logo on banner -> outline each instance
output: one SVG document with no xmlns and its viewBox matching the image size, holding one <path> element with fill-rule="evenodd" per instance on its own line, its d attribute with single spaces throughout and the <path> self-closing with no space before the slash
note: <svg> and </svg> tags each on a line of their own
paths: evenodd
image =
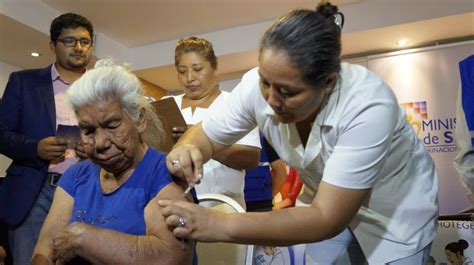
<svg viewBox="0 0 474 265">
<path fill-rule="evenodd" d="M 428 112 L 428 105 L 426 101 L 417 101 L 415 102 L 410 102 L 402 103 L 401 106 L 405 109 L 408 122 L 411 124 L 417 135 L 424 143 L 430 153 L 437 153 L 456 152 L 456 146 L 454 140 L 454 131 L 456 124 L 456 118 L 454 117 L 447 118 L 429 117 Z"/>
</svg>

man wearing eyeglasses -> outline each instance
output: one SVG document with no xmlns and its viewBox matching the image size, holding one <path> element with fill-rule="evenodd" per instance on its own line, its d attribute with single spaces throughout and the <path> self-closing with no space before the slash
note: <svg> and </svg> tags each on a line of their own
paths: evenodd
<svg viewBox="0 0 474 265">
<path fill-rule="evenodd" d="M 59 125 L 78 125 L 74 114 L 67 101 L 65 93 L 68 87 L 84 73 L 92 55 L 93 35 L 93 27 L 88 19 L 77 14 L 69 13 L 59 16 L 52 21 L 50 29 L 50 47 L 56 57 L 56 62 L 46 68 L 27 70 L 11 73 L 0 106 L 0 153 L 7 156 L 13 160 L 6 172 L 6 177 L 0 188 L 0 219 L 9 225 L 9 239 L 14 265 L 30 264 L 31 255 L 38 237 L 43 222 L 51 205 L 56 184 L 64 171 L 69 167 L 77 162 L 79 158 L 85 158 L 81 145 L 69 146 L 67 141 L 63 138 L 55 136 Z"/>
</svg>

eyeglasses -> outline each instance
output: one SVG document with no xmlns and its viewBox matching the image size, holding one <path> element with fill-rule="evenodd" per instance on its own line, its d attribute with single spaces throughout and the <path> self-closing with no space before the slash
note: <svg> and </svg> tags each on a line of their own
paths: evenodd
<svg viewBox="0 0 474 265">
<path fill-rule="evenodd" d="M 78 41 L 82 47 L 87 48 L 91 46 L 92 42 L 92 40 L 86 38 L 78 39 L 71 37 L 64 37 L 66 38 L 58 39 L 56 40 L 64 44 L 64 46 L 69 47 L 75 47 L 77 44 Z"/>
</svg>

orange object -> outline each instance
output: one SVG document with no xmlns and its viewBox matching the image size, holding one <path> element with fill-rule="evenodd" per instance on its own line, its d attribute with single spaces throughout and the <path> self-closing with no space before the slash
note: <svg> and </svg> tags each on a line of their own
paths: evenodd
<svg viewBox="0 0 474 265">
<path fill-rule="evenodd" d="M 288 207 L 292 207 L 295 205 L 296 199 L 303 185 L 303 182 L 302 182 L 300 177 L 298 171 L 290 167 L 290 170 L 280 191 L 280 192 L 282 196 L 282 200 L 288 199 L 292 202 L 291 203 Z"/>
</svg>

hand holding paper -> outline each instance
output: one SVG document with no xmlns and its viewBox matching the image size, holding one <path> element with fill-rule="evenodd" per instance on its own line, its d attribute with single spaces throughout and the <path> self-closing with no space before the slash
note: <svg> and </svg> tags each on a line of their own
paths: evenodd
<svg viewBox="0 0 474 265">
<path fill-rule="evenodd" d="M 56 137 L 61 139 L 66 140 L 68 149 L 74 149 L 76 146 L 80 141 L 80 130 L 78 126 L 74 126 L 68 125 L 59 124 L 57 129 L 56 136 Z"/>
<path fill-rule="evenodd" d="M 51 136 L 50 137 L 44 138 L 39 141 L 37 148 L 37 156 L 44 160 L 55 161 L 63 160 L 64 159 L 64 155 L 67 147 L 67 142 L 63 139 L 57 137 Z"/>
</svg>

